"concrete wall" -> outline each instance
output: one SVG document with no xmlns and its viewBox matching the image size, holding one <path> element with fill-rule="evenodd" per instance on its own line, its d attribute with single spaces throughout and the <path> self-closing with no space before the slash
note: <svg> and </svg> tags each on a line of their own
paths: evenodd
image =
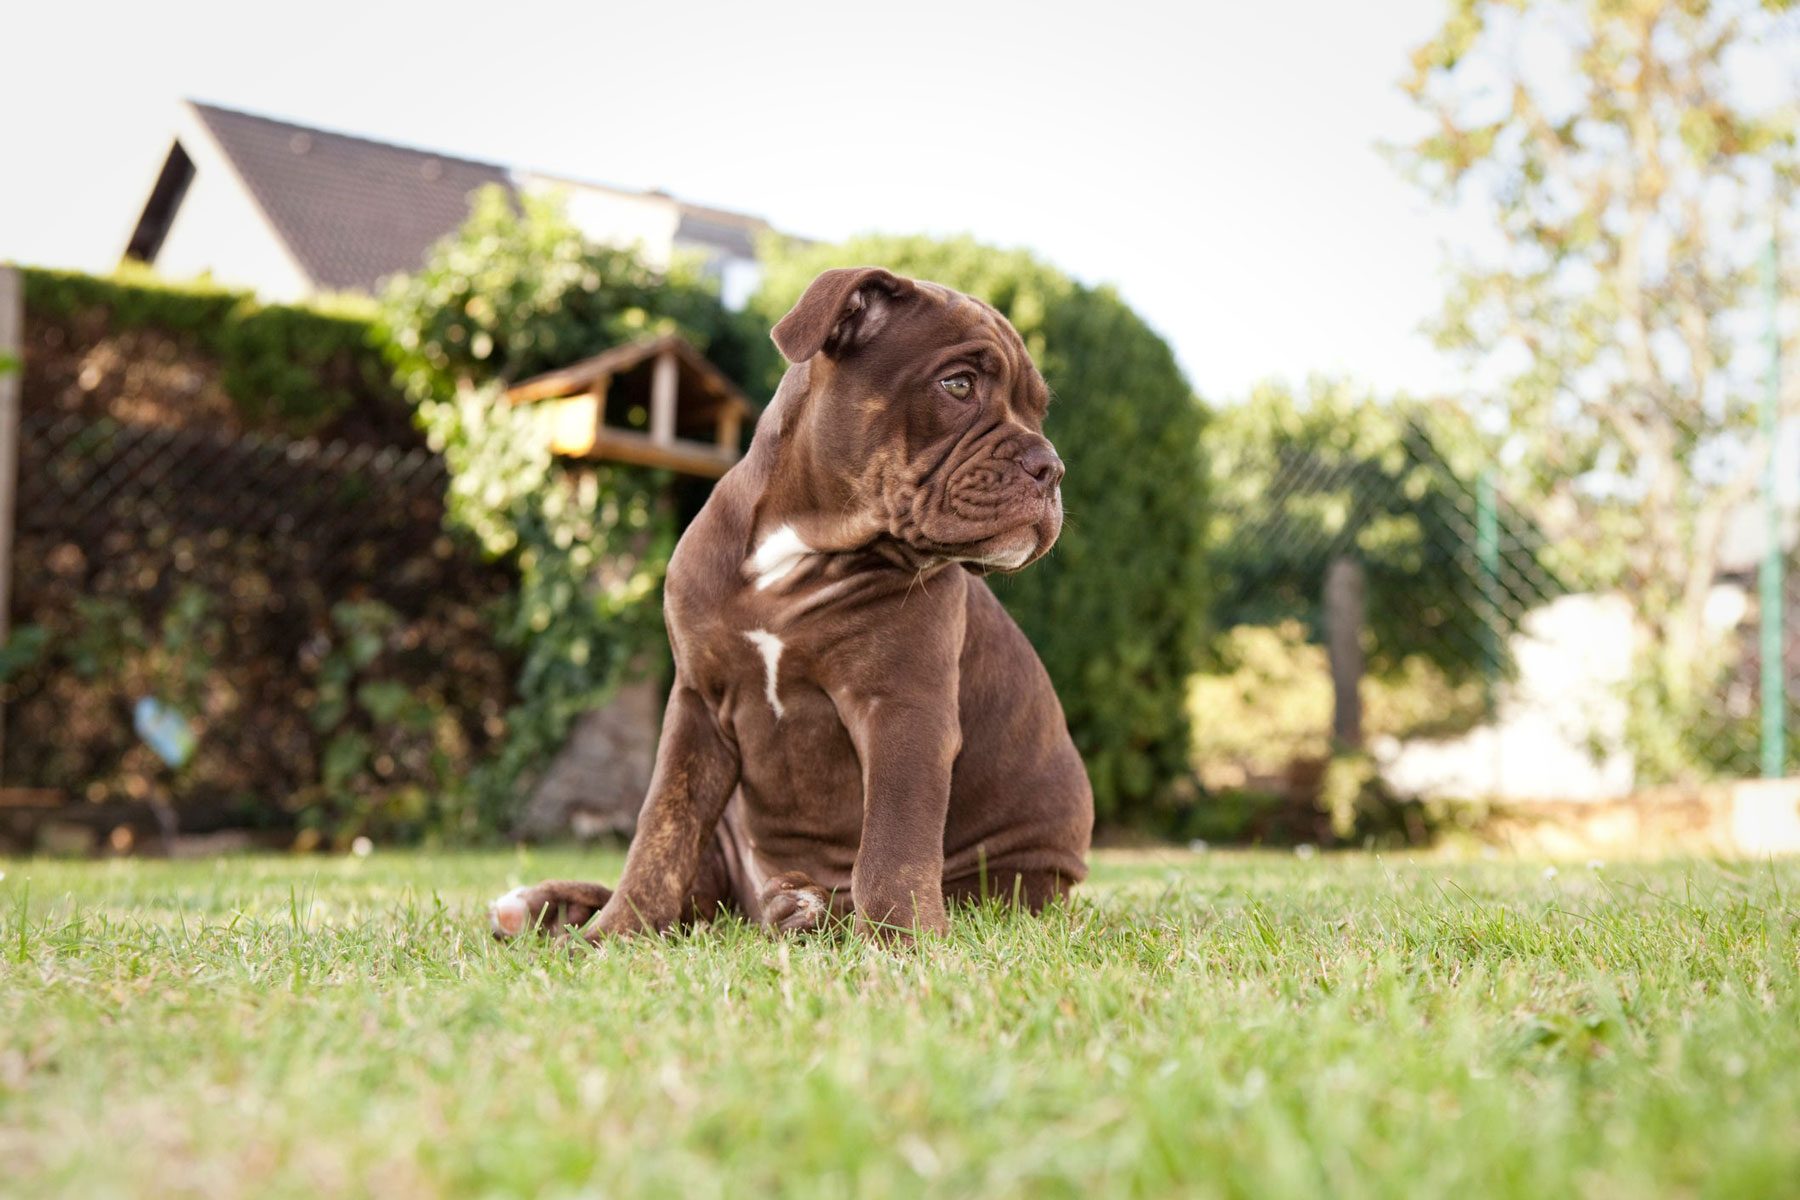
<svg viewBox="0 0 1800 1200">
<path fill-rule="evenodd" d="M 575 837 L 631 836 L 650 781 L 662 715 L 663 686 L 655 679 L 624 684 L 606 707 L 586 714 L 577 721 L 566 744 L 534 788 L 518 824 L 518 835 L 533 840 Z"/>
<path fill-rule="evenodd" d="M 1631 605 L 1620 596 L 1567 595 L 1528 615 L 1510 646 L 1518 677 L 1501 685 L 1495 722 L 1454 738 L 1400 742 L 1392 738 L 1377 739 L 1370 747 L 1388 784 L 1403 794 L 1441 798 L 1600 801 L 1626 796 L 1634 787 L 1633 757 L 1619 748 L 1595 757 L 1594 746 L 1619 747 L 1628 715 L 1622 689 L 1630 673 L 1636 643 Z"/>
<path fill-rule="evenodd" d="M 1743 781 L 1688 789 L 1657 789 L 1617 801 L 1499 804 L 1488 814 L 1477 835 L 1482 841 L 1523 855 L 1574 858 L 1591 856 L 1652 857 L 1705 854 L 1755 858 L 1800 854 L 1800 778 Z"/>
</svg>

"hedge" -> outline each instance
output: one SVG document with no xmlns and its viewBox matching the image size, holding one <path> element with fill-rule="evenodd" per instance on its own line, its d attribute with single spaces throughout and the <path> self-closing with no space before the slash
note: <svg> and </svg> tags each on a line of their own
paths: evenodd
<svg viewBox="0 0 1800 1200">
<path fill-rule="evenodd" d="M 773 247 L 766 282 L 751 307 L 767 324 L 779 319 L 813 277 L 826 267 L 871 264 L 956 287 L 992 302 L 1017 326 L 1056 397 L 1044 427 L 1067 462 L 1064 533 L 1052 554 L 1020 575 L 995 579 L 995 590 L 1035 645 L 1051 674 L 1093 782 L 1098 814 L 1107 821 L 1165 825 L 1190 779 L 1186 690 L 1202 648 L 1207 596 L 1202 539 L 1207 491 L 1201 438 L 1206 416 L 1166 343 L 1109 288 L 1083 286 L 1025 252 L 986 247 L 966 238 L 867 237 L 839 246 Z"/>
<path fill-rule="evenodd" d="M 408 411 L 372 333 L 373 304 L 349 298 L 311 307 L 261 303 L 250 293 L 207 281 L 169 282 L 132 267 L 109 277 L 35 268 L 21 269 L 27 319 L 78 327 L 91 320 L 110 335 L 143 329 L 172 338 L 217 365 L 220 382 L 248 427 L 293 435 L 315 434 L 358 407 L 379 409 L 380 424 L 406 426 Z"/>
</svg>

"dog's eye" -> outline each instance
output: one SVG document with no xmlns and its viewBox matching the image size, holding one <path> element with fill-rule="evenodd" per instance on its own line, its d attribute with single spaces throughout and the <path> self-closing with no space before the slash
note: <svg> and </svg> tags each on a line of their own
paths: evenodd
<svg viewBox="0 0 1800 1200">
<path fill-rule="evenodd" d="M 973 378 L 969 374 L 959 373 L 939 381 L 939 386 L 950 395 L 959 400 L 966 400 L 972 392 L 973 386 Z"/>
</svg>

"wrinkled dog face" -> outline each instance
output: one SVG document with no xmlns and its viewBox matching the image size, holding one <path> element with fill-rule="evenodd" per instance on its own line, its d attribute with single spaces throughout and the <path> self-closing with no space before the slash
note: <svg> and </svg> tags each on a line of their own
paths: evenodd
<svg viewBox="0 0 1800 1200">
<path fill-rule="evenodd" d="M 886 535 L 924 560 L 954 560 L 996 570 L 1017 570 L 1050 550 L 1060 531 L 1062 462 L 1041 430 L 1050 395 L 1016 330 L 992 306 L 938 285 L 903 279 L 877 268 L 825 271 L 774 330 L 776 343 L 791 363 L 809 362 L 804 420 L 821 464 L 838 472 L 857 506 L 880 522 Z"/>
</svg>

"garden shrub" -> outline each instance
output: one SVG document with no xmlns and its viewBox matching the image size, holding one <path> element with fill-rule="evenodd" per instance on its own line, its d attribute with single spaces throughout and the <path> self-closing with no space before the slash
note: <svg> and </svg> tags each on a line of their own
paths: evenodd
<svg viewBox="0 0 1800 1200">
<path fill-rule="evenodd" d="M 486 555 L 514 567 L 518 586 L 498 612 L 498 633 L 522 658 L 504 746 L 469 782 L 470 805 L 486 827 L 506 825 L 524 788 L 559 749 L 576 717 L 605 703 L 617 686 L 634 673 L 659 671 L 667 658 L 658 596 L 676 531 L 668 473 L 611 464 L 561 462 L 553 456 L 536 408 L 507 404 L 503 384 L 580 360 L 624 341 L 677 331 L 723 368 L 740 371 L 746 356 L 741 322 L 723 308 L 710 284 L 678 266 L 667 273 L 651 270 L 634 253 L 590 242 L 567 220 L 555 198 L 526 196 L 517 211 L 503 190 L 480 193 L 468 223 L 437 246 L 419 273 L 394 281 L 383 299 L 381 327 L 398 379 L 416 404 L 416 420 L 451 472 L 448 521 L 474 539 Z"/>
<path fill-rule="evenodd" d="M 590 242 L 567 218 L 557 194 L 515 196 L 492 185 L 476 194 L 468 222 L 437 245 L 420 271 L 394 280 L 382 298 L 379 334 L 397 378 L 414 400 L 451 398 L 460 387 L 489 382 L 510 383 L 584 359 L 619 344 L 662 332 L 679 332 L 728 375 L 742 382 L 753 335 L 743 319 L 722 307 L 715 284 L 679 261 L 668 271 L 653 270 L 632 250 Z"/>
<path fill-rule="evenodd" d="M 750 306 L 765 328 L 780 318 L 819 270 L 867 263 L 951 286 L 990 301 L 1015 324 L 1056 396 L 1044 428 L 1070 466 L 1064 485 L 1066 525 L 1056 551 L 1017 577 L 994 578 L 994 589 L 1039 651 L 1058 689 L 1074 739 L 1086 760 L 1101 820 L 1140 822 L 1164 818 L 1188 771 L 1187 681 L 1199 658 L 1207 595 L 1202 536 L 1207 494 L 1202 444 L 1205 415 L 1166 343 L 1109 288 L 1084 286 L 1023 251 L 994 249 L 966 238 L 863 237 L 838 246 L 772 247 L 765 283 Z M 771 350 L 762 358 L 763 386 L 771 390 L 781 365 Z"/>
<path fill-rule="evenodd" d="M 1212 664 L 1192 679 L 1188 702 L 1194 726 L 1192 766 L 1203 793 L 1173 827 L 1180 836 L 1214 842 L 1418 842 L 1444 821 L 1439 807 L 1406 802 L 1383 785 L 1369 756 L 1332 745 L 1333 691 L 1325 648 L 1310 640 L 1306 625 L 1289 618 L 1268 626 L 1246 625 L 1225 630 L 1214 643 Z M 1364 678 L 1361 689 L 1366 737 L 1407 739 L 1462 732 L 1487 715 L 1483 683 L 1450 676 L 1425 654 L 1411 654 Z"/>
<path fill-rule="evenodd" d="M 377 498 L 344 492 L 342 509 L 294 526 L 218 525 L 215 512 L 180 502 L 179 493 L 133 505 L 130 524 L 112 526 L 102 548 L 68 526 L 27 522 L 19 531 L 18 559 L 38 566 L 15 577 L 15 613 L 24 619 L 0 650 L 0 698 L 8 709 L 3 777 L 18 784 L 56 789 L 80 804 L 139 806 L 160 799 L 185 833 L 230 827 L 306 833 L 317 845 L 343 845 L 363 832 L 387 839 L 480 834 L 460 786 L 504 734 L 514 660 L 482 620 L 512 585 L 508 575 L 456 549 L 443 534 L 440 502 L 382 492 Z M 197 738 L 192 758 L 176 767 L 160 761 L 134 728 L 134 706 L 148 698 L 181 716 Z M 250 509 L 261 499 L 234 487 Z"/>
<path fill-rule="evenodd" d="M 165 358 L 185 376 L 213 380 L 229 399 L 228 428 L 295 436 L 325 436 L 374 431 L 385 441 L 406 428 L 405 409 L 371 329 L 372 308 L 368 301 L 346 298 L 301 306 L 260 303 L 249 293 L 201 280 L 174 283 L 140 268 L 123 268 L 112 277 L 30 268 L 21 271 L 28 325 L 26 400 L 42 405 L 61 393 L 105 391 L 104 381 L 80 380 L 81 361 L 105 340 L 132 339 L 120 356 L 118 390 L 141 390 L 124 372 L 147 369 L 152 359 Z M 171 421 L 189 425 L 204 421 L 203 405 L 186 404 Z"/>
<path fill-rule="evenodd" d="M 1333 693 L 1326 648 L 1311 640 L 1305 625 L 1289 618 L 1268 626 L 1241 625 L 1223 632 L 1214 644 L 1214 662 L 1191 682 L 1188 702 L 1194 726 L 1193 765 L 1201 784 L 1210 790 L 1266 786 L 1287 776 L 1294 762 L 1330 758 Z M 1486 696 L 1481 681 L 1451 677 L 1425 655 L 1413 653 L 1362 679 L 1363 725 L 1366 738 L 1394 737 L 1400 739 L 1453 735 L 1473 727 L 1486 716 Z"/>
</svg>

